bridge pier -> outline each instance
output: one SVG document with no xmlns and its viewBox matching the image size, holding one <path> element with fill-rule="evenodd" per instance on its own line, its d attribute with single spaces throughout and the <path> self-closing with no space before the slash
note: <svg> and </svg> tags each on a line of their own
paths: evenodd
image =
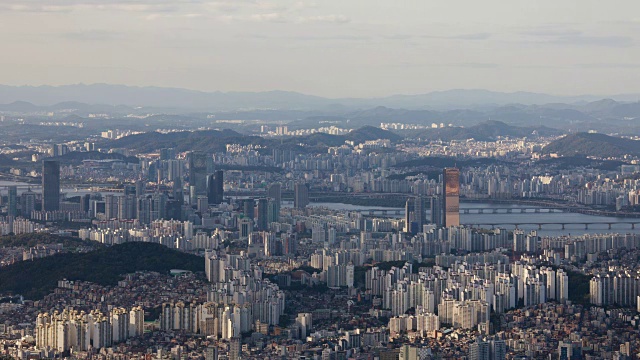
<svg viewBox="0 0 640 360">
<path fill-rule="evenodd" d="M 538 224 L 538 229 L 541 230 L 542 230 L 542 224 Z"/>
<path fill-rule="evenodd" d="M 498 210 L 497 209 L 493 209 L 492 213 L 495 214 L 499 213 L 498 212 Z"/>
<path fill-rule="evenodd" d="M 612 229 L 612 225 L 610 222 L 608 225 L 608 229 L 611 230 Z"/>
<path fill-rule="evenodd" d="M 535 208 L 537 209 L 534 209 L 535 214 L 536 213 L 540 213 L 540 209 L 539 208 Z"/>
<path fill-rule="evenodd" d="M 588 223 L 585 223 L 585 230 L 588 230 Z"/>
<path fill-rule="evenodd" d="M 565 230 L 565 224 L 561 224 L 562 226 L 562 230 Z"/>
<path fill-rule="evenodd" d="M 507 213 L 512 213 L 512 209 L 507 209 Z"/>
<path fill-rule="evenodd" d="M 631 226 L 632 229 L 635 229 L 635 223 L 632 223 Z"/>
</svg>

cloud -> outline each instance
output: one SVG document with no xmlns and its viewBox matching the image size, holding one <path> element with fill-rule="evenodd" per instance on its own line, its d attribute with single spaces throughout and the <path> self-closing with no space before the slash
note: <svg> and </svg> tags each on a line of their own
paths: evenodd
<svg viewBox="0 0 640 360">
<path fill-rule="evenodd" d="M 297 22 L 304 23 L 326 23 L 343 24 L 350 23 L 351 19 L 343 15 L 318 15 L 320 16 L 299 17 Z"/>
<path fill-rule="evenodd" d="M 471 40 L 469 41 L 485 40 L 489 39 L 492 35 L 491 33 L 481 32 L 473 33 L 453 35 L 440 36 L 436 35 L 427 35 L 421 36 L 424 38 L 435 39 L 439 39 L 462 40 Z"/>
<path fill-rule="evenodd" d="M 468 68 L 483 69 L 496 68 L 500 67 L 500 65 L 496 63 L 480 63 L 469 62 L 465 63 L 454 63 L 449 66 L 454 67 L 459 67 Z"/>
<path fill-rule="evenodd" d="M 56 0 L 55 2 L 42 0 L 3 0 L 0 6 L 0 10 L 6 11 L 23 12 L 70 12 L 76 10 L 86 9 L 105 10 L 110 10 L 130 12 L 151 12 L 177 11 L 183 6 L 201 4 L 203 0 L 111 0 L 107 1 L 103 0 Z"/>
<path fill-rule="evenodd" d="M 561 45 L 591 46 L 614 47 L 629 47 L 634 45 L 634 41 L 631 37 L 623 36 L 598 36 L 576 35 L 570 36 L 562 36 L 553 38 L 548 40 L 549 43 Z"/>
<path fill-rule="evenodd" d="M 87 31 L 72 32 L 60 34 L 60 38 L 61 37 L 68 40 L 79 41 L 87 41 L 91 42 L 98 41 L 107 41 L 119 39 L 123 38 L 123 33 L 101 30 L 89 30 Z"/>
<path fill-rule="evenodd" d="M 263 22 L 284 23 L 288 21 L 288 20 L 283 14 L 274 12 L 275 13 L 269 13 L 253 14 L 248 17 L 249 20 L 259 22 Z"/>
<path fill-rule="evenodd" d="M 634 39 L 628 36 L 608 35 L 592 35 L 586 34 L 582 31 L 575 29 L 567 28 L 560 26 L 543 26 L 519 32 L 526 37 L 529 42 L 571 46 L 588 46 L 611 47 L 629 47 L 634 45 Z"/>
<path fill-rule="evenodd" d="M 585 64 L 577 64 L 571 66 L 573 67 L 588 68 L 595 69 L 599 69 L 597 68 L 604 69 L 610 68 L 627 69 L 635 69 L 640 68 L 640 64 L 630 63 L 587 63 Z"/>
</svg>

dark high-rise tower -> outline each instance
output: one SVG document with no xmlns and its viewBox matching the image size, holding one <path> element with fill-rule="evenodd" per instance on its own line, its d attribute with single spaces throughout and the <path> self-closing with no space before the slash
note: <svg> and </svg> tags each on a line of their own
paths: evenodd
<svg viewBox="0 0 640 360">
<path fill-rule="evenodd" d="M 294 208 L 304 209 L 309 203 L 309 189 L 308 184 L 302 183 L 296 183 L 294 189 Z"/>
<path fill-rule="evenodd" d="M 281 205 L 281 183 L 273 183 L 268 187 L 267 194 L 269 198 L 271 198 L 269 205 L 270 218 L 269 222 L 276 222 L 279 216 Z"/>
<path fill-rule="evenodd" d="M 433 196 L 431 197 L 430 198 L 431 220 L 430 222 L 438 227 L 442 227 L 443 223 L 442 218 L 443 214 L 442 207 L 442 201 L 440 197 L 438 196 Z"/>
<path fill-rule="evenodd" d="M 243 204 L 242 212 L 243 212 L 245 218 L 247 218 L 253 220 L 255 216 L 255 200 L 250 198 L 249 199 L 245 199 L 242 204 Z"/>
<path fill-rule="evenodd" d="M 207 154 L 200 152 L 192 151 L 194 152 L 189 153 L 189 186 L 195 186 L 196 197 L 198 195 L 207 195 Z"/>
<path fill-rule="evenodd" d="M 212 174 L 207 177 L 207 195 L 209 204 L 220 204 L 223 202 L 224 194 L 224 174 L 222 170 L 219 170 Z"/>
<path fill-rule="evenodd" d="M 42 205 L 42 210 L 47 211 L 54 211 L 59 210 L 60 202 L 60 164 L 58 161 L 48 160 L 43 160 L 42 179 L 42 186 L 43 190 Z"/>
<path fill-rule="evenodd" d="M 265 198 L 260 198 L 262 199 L 258 199 L 257 210 L 257 226 L 259 230 L 263 230 L 263 231 L 268 229 L 269 220 L 268 217 L 268 200 Z"/>
<path fill-rule="evenodd" d="M 443 225 L 446 227 L 459 226 L 460 224 L 459 204 L 460 186 L 459 180 L 460 172 L 458 168 L 445 168 L 443 177 L 444 181 L 443 192 Z"/>
<path fill-rule="evenodd" d="M 9 186 L 8 191 L 8 215 L 11 216 L 17 216 L 17 187 L 15 186 Z"/>
</svg>

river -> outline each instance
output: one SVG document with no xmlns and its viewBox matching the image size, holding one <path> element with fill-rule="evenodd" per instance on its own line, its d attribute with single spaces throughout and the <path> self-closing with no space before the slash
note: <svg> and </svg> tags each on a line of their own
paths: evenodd
<svg viewBox="0 0 640 360">
<path fill-rule="evenodd" d="M 525 222 L 532 223 L 580 223 L 576 224 L 566 225 L 563 231 L 560 225 L 544 225 L 541 231 L 537 225 L 520 225 L 519 228 L 525 230 L 537 230 L 540 236 L 582 235 L 587 234 L 620 233 L 640 233 L 640 225 L 633 230 L 629 224 L 614 224 L 619 222 L 640 221 L 640 219 L 623 218 L 587 215 L 576 213 L 550 213 L 546 212 L 536 213 L 503 213 L 495 214 L 486 212 L 482 214 L 473 213 L 469 214 L 460 213 L 462 224 L 492 223 L 497 224 L 503 223 L 508 224 Z M 502 209 L 506 208 L 519 209 L 525 208 L 529 209 L 542 208 L 527 205 L 480 203 L 461 203 L 461 208 L 474 209 Z M 337 210 L 368 212 L 373 209 L 382 209 L 378 206 L 365 206 L 337 203 L 311 203 L 310 206 L 319 206 Z M 393 212 L 404 208 L 387 208 L 387 217 L 403 217 L 403 214 L 398 215 Z M 609 230 L 607 224 L 590 225 L 587 231 L 583 223 L 614 223 Z M 502 227 L 512 230 L 515 225 L 505 225 Z"/>
</svg>

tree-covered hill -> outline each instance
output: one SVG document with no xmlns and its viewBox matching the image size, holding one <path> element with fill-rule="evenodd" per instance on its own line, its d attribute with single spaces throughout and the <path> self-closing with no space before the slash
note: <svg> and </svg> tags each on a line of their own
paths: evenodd
<svg viewBox="0 0 640 360">
<path fill-rule="evenodd" d="M 204 258 L 180 252 L 155 243 L 131 242 L 86 253 L 66 253 L 38 259 L 31 261 L 24 261 L 0 268 L 0 293 L 7 293 L 20 294 L 29 299 L 35 300 L 40 299 L 53 290 L 57 285 L 57 281 L 63 279 L 88 281 L 104 285 L 116 285 L 122 275 L 138 271 L 152 271 L 165 273 L 173 269 L 182 269 L 197 272 L 204 270 Z"/>
<path fill-rule="evenodd" d="M 640 141 L 611 136 L 597 133 L 574 133 L 566 136 L 550 143 L 543 150 L 544 153 L 550 154 L 554 153 L 563 156 L 574 156 L 578 155 L 602 158 L 621 157 L 625 155 L 632 155 L 636 156 L 640 155 Z"/>
</svg>

